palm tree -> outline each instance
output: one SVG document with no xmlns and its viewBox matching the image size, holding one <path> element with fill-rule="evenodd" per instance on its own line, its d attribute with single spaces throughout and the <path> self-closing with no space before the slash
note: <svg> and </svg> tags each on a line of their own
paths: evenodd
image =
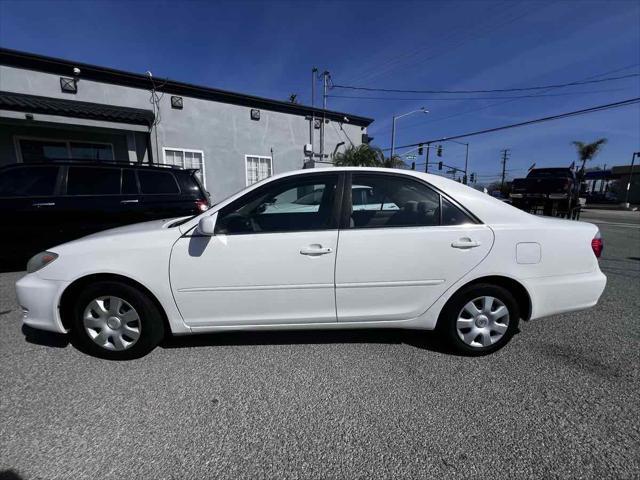
<svg viewBox="0 0 640 480">
<path fill-rule="evenodd" d="M 405 162 L 399 156 L 395 155 L 392 157 L 384 158 L 384 160 L 381 166 L 385 168 L 405 168 L 406 166 Z"/>
<path fill-rule="evenodd" d="M 580 141 L 572 141 L 573 145 L 575 145 L 580 161 L 582 161 L 582 166 L 581 168 L 582 176 L 584 176 L 586 162 L 593 159 L 601 150 L 603 145 L 607 143 L 607 138 L 601 138 L 596 141 L 591 143 L 587 143 Z"/>
<path fill-rule="evenodd" d="M 383 152 L 379 147 L 371 146 L 367 144 L 363 144 L 356 146 L 349 146 L 346 150 L 335 155 L 333 164 L 336 166 L 349 166 L 370 167 L 401 168 L 405 166 L 404 162 L 399 157 L 395 156 L 391 158 L 386 158 Z"/>
</svg>

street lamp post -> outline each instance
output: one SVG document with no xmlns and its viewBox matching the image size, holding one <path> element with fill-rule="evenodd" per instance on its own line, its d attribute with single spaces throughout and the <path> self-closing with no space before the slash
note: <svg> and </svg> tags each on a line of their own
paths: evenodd
<svg viewBox="0 0 640 480">
<path fill-rule="evenodd" d="M 629 199 L 630 189 L 632 181 L 632 177 L 633 173 L 634 163 L 636 156 L 640 157 L 640 152 L 634 152 L 632 156 L 632 160 L 630 168 L 629 179 L 627 183 L 626 189 L 625 200 L 625 207 L 628 208 L 630 207 Z"/>
<path fill-rule="evenodd" d="M 419 108 L 421 109 L 414 110 L 401 115 L 393 116 L 392 124 L 391 147 L 391 158 L 393 158 L 395 150 L 395 140 L 396 124 L 396 120 L 409 115 L 419 112 L 428 113 L 428 111 L 423 107 Z"/>
</svg>

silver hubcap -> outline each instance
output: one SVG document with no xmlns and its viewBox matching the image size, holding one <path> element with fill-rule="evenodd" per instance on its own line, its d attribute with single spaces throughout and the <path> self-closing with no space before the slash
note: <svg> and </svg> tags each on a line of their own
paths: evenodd
<svg viewBox="0 0 640 480">
<path fill-rule="evenodd" d="M 127 302 L 119 297 L 111 296 L 103 296 L 92 300 L 84 310 L 83 321 L 86 332 L 93 341 L 101 347 L 110 350 L 125 350 L 134 345 L 140 336 L 141 324 L 139 316 L 135 309 Z"/>
<path fill-rule="evenodd" d="M 457 333 L 461 340 L 471 347 L 480 348 L 490 346 L 502 338 L 508 329 L 509 321 L 509 313 L 507 308 L 502 301 L 494 297 L 486 296 L 479 297 L 467 303 L 460 312 L 456 321 Z"/>
</svg>

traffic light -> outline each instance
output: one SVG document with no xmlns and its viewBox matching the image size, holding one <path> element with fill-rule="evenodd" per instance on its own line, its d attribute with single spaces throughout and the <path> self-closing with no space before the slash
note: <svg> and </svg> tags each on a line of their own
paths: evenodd
<svg viewBox="0 0 640 480">
<path fill-rule="evenodd" d="M 470 179 L 471 183 L 474 183 L 475 181 L 475 173 L 471 173 L 470 175 Z"/>
<path fill-rule="evenodd" d="M 423 144 L 419 144 L 418 149 L 418 155 L 423 155 Z"/>
<path fill-rule="evenodd" d="M 416 165 L 415 162 L 412 162 L 411 166 L 411 170 L 415 170 Z"/>
<path fill-rule="evenodd" d="M 437 156 L 440 157 L 442 156 L 442 145 L 438 145 L 437 150 Z"/>
<path fill-rule="evenodd" d="M 466 174 L 464 175 L 463 176 L 462 183 L 465 185 L 467 185 L 468 179 Z"/>
<path fill-rule="evenodd" d="M 443 164 L 443 163 L 441 160 L 438 164 L 438 169 L 441 170 L 442 170 Z"/>
</svg>

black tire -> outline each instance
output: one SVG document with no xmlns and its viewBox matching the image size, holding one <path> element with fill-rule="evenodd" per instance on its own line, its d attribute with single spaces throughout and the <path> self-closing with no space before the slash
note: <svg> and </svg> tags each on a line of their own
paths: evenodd
<svg viewBox="0 0 640 480">
<path fill-rule="evenodd" d="M 162 313 L 151 299 L 144 293 L 135 287 L 115 281 L 101 281 L 92 284 L 80 291 L 73 303 L 73 307 L 71 311 L 72 319 L 71 335 L 75 346 L 86 353 L 102 358 L 113 360 L 125 360 L 139 358 L 145 355 L 155 348 L 164 339 L 165 331 Z M 122 299 L 135 309 L 139 317 L 140 333 L 134 344 L 124 350 L 112 350 L 102 347 L 93 341 L 84 327 L 83 316 L 85 309 L 95 298 L 114 296 Z"/>
<path fill-rule="evenodd" d="M 471 356 L 479 356 L 495 352 L 507 344 L 512 337 L 518 330 L 520 315 L 518 305 L 513 295 L 505 288 L 490 284 L 473 284 L 462 289 L 449 300 L 443 309 L 438 320 L 437 329 L 449 346 L 457 352 Z M 506 332 L 493 344 L 486 346 L 471 346 L 464 342 L 460 337 L 457 330 L 457 321 L 460 313 L 467 303 L 477 298 L 485 296 L 494 297 L 504 304 L 508 311 L 509 321 Z"/>
</svg>

